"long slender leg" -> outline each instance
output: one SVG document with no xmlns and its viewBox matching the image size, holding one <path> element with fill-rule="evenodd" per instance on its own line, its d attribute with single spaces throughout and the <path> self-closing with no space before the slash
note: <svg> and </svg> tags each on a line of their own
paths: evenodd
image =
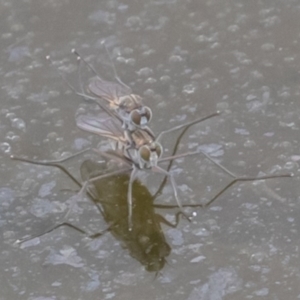
<svg viewBox="0 0 300 300">
<path fill-rule="evenodd" d="M 238 177 L 226 168 L 218 163 L 216 162 L 208 156 L 205 152 L 198 150 L 199 151 L 189 152 L 172 156 L 162 159 L 158 162 L 163 162 L 171 160 L 172 161 L 178 158 L 180 158 L 184 157 L 201 153 L 205 155 L 209 160 L 219 167 L 226 173 L 232 177 L 235 178 L 227 185 L 208 202 L 204 205 L 194 204 L 196 205 L 185 205 L 183 206 L 178 204 L 179 208 L 188 207 L 207 206 L 209 205 L 214 201 L 229 188 L 234 184 L 237 182 L 246 181 L 253 181 L 270 179 L 279 178 L 293 177 L 294 175 L 293 173 L 287 174 L 283 174 L 269 175 L 257 177 Z M 160 168 L 160 170 L 164 171 L 166 175 L 170 176 L 171 174 L 170 172 Z M 176 193 L 174 192 L 175 197 L 177 201 L 178 203 L 178 201 L 176 197 Z M 164 208 L 163 205 L 159 205 L 159 207 Z M 170 177 L 171 181 L 172 184 L 172 177 Z M 168 206 L 169 208 L 172 206 Z M 157 194 L 156 192 L 155 197 Z"/>
<path fill-rule="evenodd" d="M 100 76 L 93 66 L 89 63 L 86 61 L 87 60 L 83 58 L 76 49 L 72 49 L 71 52 L 76 55 L 76 56 L 79 61 L 83 61 L 86 65 L 94 74 L 96 76 L 100 79 L 98 80 L 102 80 Z"/>
<path fill-rule="evenodd" d="M 219 192 L 203 206 L 207 207 L 212 203 L 229 188 L 235 184 L 236 182 L 255 181 L 272 179 L 277 178 L 286 178 L 295 176 L 291 173 L 292 174 L 286 174 L 270 175 L 254 177 L 238 177 L 234 179 L 228 184 Z"/>
<path fill-rule="evenodd" d="M 241 177 L 233 179 L 230 183 L 227 184 L 227 185 L 205 204 L 185 204 L 181 206 L 183 207 L 207 207 L 211 204 L 228 189 L 236 183 L 238 182 L 255 181 L 265 180 L 277 178 L 289 178 L 294 176 L 292 173 L 290 174 L 284 174 L 272 175 L 253 177 Z M 154 207 L 162 209 L 166 209 L 175 208 L 179 206 L 177 205 L 171 205 L 155 204 Z"/>
<path fill-rule="evenodd" d="M 191 125 L 186 127 L 182 130 L 182 131 L 177 138 L 172 154 L 172 156 L 176 155 L 180 142 L 182 138 L 185 134 Z M 159 187 L 153 197 L 154 199 L 154 201 L 159 194 L 160 194 L 164 187 L 167 181 L 167 176 L 168 178 L 167 174 L 162 181 Z M 171 168 L 174 161 L 175 160 L 171 160 L 173 159 L 169 160 L 169 164 L 166 170 L 169 172 Z"/>
<path fill-rule="evenodd" d="M 176 213 L 175 218 L 175 224 L 173 224 L 167 220 L 162 216 L 159 214 L 155 214 L 155 216 L 156 218 L 159 223 L 162 223 L 172 228 L 176 228 L 178 226 L 179 222 L 179 216 L 182 215 L 182 212 L 180 211 Z M 178 207 L 176 206 L 175 206 L 173 207 Z M 170 208 L 169 206 L 168 208 Z M 184 208 L 184 205 L 183 206 Z"/>
<path fill-rule="evenodd" d="M 230 171 L 226 168 L 214 160 L 208 155 L 204 152 L 200 150 L 196 150 L 196 151 L 187 152 L 180 154 L 163 158 L 159 160 L 159 163 L 171 160 L 176 160 L 176 159 L 188 156 L 199 154 L 203 154 L 207 159 L 220 168 L 226 173 L 230 175 L 231 177 L 236 178 L 236 175 L 235 175 Z"/>
<path fill-rule="evenodd" d="M 85 149 L 76 153 L 72 154 L 69 156 L 56 160 L 40 160 L 42 161 L 28 159 L 26 158 L 20 157 L 13 155 L 10 156 L 11 159 L 14 160 L 20 161 L 32 164 L 50 166 L 57 166 L 57 164 L 65 162 L 68 160 L 87 152 L 93 150 L 90 148 L 86 148 L 88 149 Z"/>
<path fill-rule="evenodd" d="M 70 159 L 82 154 L 92 149 L 86 149 L 84 150 L 64 158 L 57 160 L 51 160 L 53 161 L 47 160 L 40 161 L 36 160 L 32 160 L 24 158 L 11 155 L 11 159 L 37 165 L 41 165 L 46 166 L 55 167 L 59 169 L 64 173 L 71 178 L 72 181 L 80 187 L 81 187 L 81 183 L 64 167 L 59 163 L 61 163 L 65 162 Z M 99 208 L 97 204 L 98 210 Z"/>
<path fill-rule="evenodd" d="M 108 49 L 105 43 L 105 39 L 104 41 L 103 39 L 102 44 L 104 47 L 110 60 L 114 75 L 115 79 L 122 85 L 126 88 L 131 90 L 131 88 L 122 81 L 118 75 L 112 58 Z"/>
<path fill-rule="evenodd" d="M 84 230 L 70 223 L 66 222 L 62 222 L 52 226 L 51 226 L 42 232 L 42 233 L 27 237 L 23 239 L 20 239 L 16 240 L 16 243 L 21 244 L 27 241 L 32 240 L 36 238 L 40 237 L 46 234 L 50 233 L 56 229 L 57 229 L 61 227 L 66 226 L 76 230 L 77 231 L 84 234 L 87 234 Z"/>
<path fill-rule="evenodd" d="M 127 168 L 122 168 L 115 171 L 112 171 L 105 174 L 98 175 L 94 177 L 90 178 L 81 185 L 81 188 L 77 195 L 73 196 L 70 206 L 64 218 L 67 218 L 75 204 L 78 197 L 80 198 L 86 190 L 89 184 L 96 181 L 109 177 L 123 173 L 131 170 L 131 166 L 130 168 L 126 167 Z"/>
<path fill-rule="evenodd" d="M 195 124 L 199 123 L 216 116 L 220 115 L 221 113 L 222 112 L 218 111 L 216 112 L 205 117 L 204 117 L 191 121 L 184 124 L 179 125 L 169 129 L 163 131 L 156 137 L 156 141 L 160 141 L 159 140 L 162 136 L 163 135 L 170 132 L 182 129 L 186 127 L 189 127 Z"/>
<path fill-rule="evenodd" d="M 132 209 L 133 211 L 132 202 L 132 186 L 137 174 L 138 170 L 135 165 L 133 167 L 132 171 L 130 175 L 130 180 L 129 180 L 127 196 L 128 208 L 128 228 L 130 232 L 132 229 Z"/>
<path fill-rule="evenodd" d="M 84 88 L 81 74 L 81 58 L 79 57 L 77 57 L 78 66 L 77 67 L 77 72 L 78 80 L 80 88 L 80 90 L 81 94 L 82 94 L 86 93 L 84 92 Z M 72 51 L 72 53 L 74 49 L 75 50 L 74 48 Z"/>
<path fill-rule="evenodd" d="M 89 148 L 84 150 L 64 158 L 50 161 L 51 160 L 42 160 L 44 161 L 32 160 L 28 159 L 11 155 L 11 159 L 21 161 L 27 163 L 38 165 L 53 167 L 59 168 L 62 172 L 66 174 L 73 182 L 81 188 L 82 184 L 63 166 L 60 163 L 66 162 L 68 160 L 84 153 L 92 149 Z M 72 224 L 65 221 L 63 221 L 53 226 L 51 226 L 41 233 L 33 236 L 28 237 L 24 239 L 18 240 L 17 243 L 22 243 L 35 238 L 51 232 L 56 229 L 62 226 L 67 226 L 72 228 L 82 233 L 84 233 L 84 231 Z M 101 207 L 97 202 L 92 196 L 89 192 L 88 194 L 93 202 L 96 206 L 99 212 L 103 215 L 103 212 Z"/>
<path fill-rule="evenodd" d="M 58 228 L 63 226 L 67 226 L 72 228 L 82 233 L 86 234 L 86 232 L 78 227 L 68 222 L 67 220 L 74 207 L 77 202 L 77 201 L 86 190 L 89 183 L 95 181 L 108 177 L 121 173 L 125 171 L 128 171 L 128 167 L 127 169 L 121 169 L 104 174 L 94 177 L 88 180 L 82 184 L 77 182 L 80 187 L 81 185 L 81 188 L 79 192 L 75 195 L 70 198 L 70 203 L 69 207 L 67 211 L 61 219 L 61 221 L 56 224 L 49 227 L 41 233 L 36 235 L 31 236 L 17 241 L 18 243 L 22 243 L 35 238 L 38 237 L 42 236 L 53 231 Z M 97 202 L 95 198 L 88 192 L 87 192 L 89 196 L 96 205 L 97 203 Z M 104 213 L 103 210 L 97 205 L 97 206 L 99 210 L 103 217 Z M 66 174 L 70 176 L 73 180 L 73 176 L 66 170 Z"/>
<path fill-rule="evenodd" d="M 178 196 L 177 187 L 176 183 L 172 174 L 161 168 L 157 166 L 153 166 L 155 167 L 152 167 L 152 170 L 163 174 L 168 176 L 170 179 L 173 190 L 173 193 L 175 197 L 177 204 L 180 209 L 180 210 L 185 217 L 189 220 L 190 220 L 189 216 L 187 216 L 183 210 L 183 207 L 181 202 Z"/>
<path fill-rule="evenodd" d="M 227 189 L 235 183 L 235 182 L 240 181 L 252 181 L 268 179 L 277 178 L 293 177 L 294 175 L 293 173 L 285 174 L 268 175 L 260 177 L 238 177 L 226 168 L 218 163 L 212 159 L 205 153 L 202 151 L 196 151 L 192 152 L 189 152 L 168 157 L 160 160 L 159 162 L 161 162 L 171 160 L 175 160 L 175 159 L 184 157 L 201 153 L 205 155 L 209 160 L 219 167 L 226 173 L 235 179 L 218 194 L 211 200 L 209 201 L 213 201 Z"/>
</svg>

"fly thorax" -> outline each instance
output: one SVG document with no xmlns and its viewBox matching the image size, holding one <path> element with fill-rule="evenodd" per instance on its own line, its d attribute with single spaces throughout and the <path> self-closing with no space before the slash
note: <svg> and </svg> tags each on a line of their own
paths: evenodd
<svg viewBox="0 0 300 300">
<path fill-rule="evenodd" d="M 140 106 L 140 104 L 136 103 L 136 99 L 135 95 L 131 94 L 131 95 L 122 96 L 118 98 L 118 104 L 120 108 L 121 109 L 126 111 L 129 112 L 136 108 Z"/>
</svg>

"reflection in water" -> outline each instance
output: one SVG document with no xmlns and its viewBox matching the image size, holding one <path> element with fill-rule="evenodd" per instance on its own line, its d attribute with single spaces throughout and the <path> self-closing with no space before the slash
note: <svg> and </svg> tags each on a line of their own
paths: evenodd
<svg viewBox="0 0 300 300">
<path fill-rule="evenodd" d="M 167 243 L 159 222 L 163 220 L 162 216 L 155 214 L 153 204 L 154 198 L 150 193 L 146 186 L 135 180 L 133 184 L 133 203 L 132 230 L 128 229 L 128 214 L 127 193 L 129 177 L 128 173 L 115 176 L 107 177 L 94 182 L 89 189 L 89 193 L 93 196 L 94 201 L 100 201 L 103 209 L 103 217 L 109 225 L 109 229 L 116 238 L 121 241 L 123 246 L 129 250 L 130 255 L 144 265 L 147 271 L 159 271 L 164 267 L 167 257 L 170 253 L 171 248 Z M 81 166 L 81 173 L 83 181 L 88 180 L 91 176 L 99 175 L 106 172 L 106 163 L 97 163 L 90 160 L 85 160 Z M 97 233 L 94 237 L 99 236 Z"/>
<path fill-rule="evenodd" d="M 132 226 L 129 230 L 128 217 L 128 211 L 127 194 L 129 175 L 125 173 L 106 177 L 91 182 L 87 190 L 88 195 L 97 207 L 104 218 L 108 225 L 107 229 L 99 233 L 93 234 L 90 238 L 96 238 L 109 231 L 122 243 L 123 247 L 129 250 L 130 255 L 144 265 L 147 271 L 153 272 L 157 272 L 163 268 L 166 262 L 166 258 L 170 253 L 171 249 L 166 240 L 160 225 L 160 221 L 172 227 L 177 226 L 170 223 L 160 215 L 155 214 L 153 202 L 156 199 L 157 192 L 153 197 L 147 188 L 136 179 L 133 183 L 133 205 Z M 98 162 L 91 160 L 87 160 L 82 163 L 80 168 L 82 180 L 87 181 L 91 178 L 98 176 L 119 168 L 116 162 L 111 161 L 107 162 Z M 22 243 L 50 232 L 62 226 L 68 226 L 82 233 L 87 234 L 84 230 L 68 222 L 67 217 L 72 208 L 70 208 L 60 223 L 54 225 L 37 235 L 28 237 L 18 242 Z M 83 185 L 59 162 L 40 162 L 17 158 L 28 163 L 57 167 L 70 177 L 80 188 Z M 163 181 L 161 188 L 162 189 L 166 181 Z M 75 197 L 79 197 L 78 193 Z"/>
</svg>

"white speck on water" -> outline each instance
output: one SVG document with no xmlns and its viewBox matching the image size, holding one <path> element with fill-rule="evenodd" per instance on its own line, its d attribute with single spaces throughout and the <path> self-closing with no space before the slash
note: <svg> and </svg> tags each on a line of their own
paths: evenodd
<svg viewBox="0 0 300 300">
<path fill-rule="evenodd" d="M 291 159 L 294 161 L 300 161 L 300 155 L 294 155 L 290 157 L 292 158 Z"/>
<path fill-rule="evenodd" d="M 184 61 L 183 60 L 183 58 L 181 56 L 177 55 L 173 55 L 169 58 L 169 62 L 172 63 L 176 63 Z"/>
<path fill-rule="evenodd" d="M 12 141 L 18 141 L 20 140 L 20 136 L 15 134 L 14 132 L 11 131 L 7 132 L 7 133 L 5 137 L 5 139 Z"/>
<path fill-rule="evenodd" d="M 244 146 L 248 148 L 252 148 L 256 146 L 256 145 L 255 141 L 251 140 L 247 140 L 244 144 Z"/>
<path fill-rule="evenodd" d="M 267 288 L 263 288 L 261 289 L 256 291 L 253 293 L 257 296 L 265 296 L 269 294 L 269 289 Z"/>
<path fill-rule="evenodd" d="M 245 129 L 241 128 L 235 128 L 235 133 L 242 135 L 249 135 L 249 131 Z"/>
<path fill-rule="evenodd" d="M 82 258 L 77 255 L 77 251 L 73 248 L 69 246 L 65 246 L 64 248 L 57 253 L 57 252 L 51 249 L 50 253 L 46 259 L 45 263 L 47 264 L 56 265 L 64 264 L 69 265 L 75 268 L 79 268 L 84 266 L 83 261 L 82 263 Z"/>
<path fill-rule="evenodd" d="M 1 188 L 0 189 L 0 206 L 3 207 L 8 208 L 13 201 L 14 201 L 16 196 L 15 195 L 15 191 L 9 188 L 5 187 Z"/>
<path fill-rule="evenodd" d="M 26 46 L 18 46 L 11 49 L 10 49 L 8 61 L 11 62 L 16 62 L 21 61 L 25 56 L 30 57 L 30 51 L 28 47 Z"/>
<path fill-rule="evenodd" d="M 238 25 L 235 24 L 231 25 L 226 29 L 231 32 L 235 32 L 239 30 L 240 29 Z"/>
<path fill-rule="evenodd" d="M 187 300 L 224 300 L 226 295 L 232 294 L 240 290 L 244 287 L 242 285 L 242 281 L 239 277 L 235 269 L 231 267 L 227 267 L 229 268 L 224 268 L 220 269 L 212 274 L 209 278 L 208 282 L 200 286 L 194 288 L 191 292 Z"/>
<path fill-rule="evenodd" d="M 56 186 L 56 181 L 51 181 L 51 182 L 43 184 L 40 188 L 38 194 L 39 197 L 43 197 L 42 198 L 47 196 L 51 194 L 52 193 L 52 189 Z"/>
<path fill-rule="evenodd" d="M 185 85 L 183 88 L 182 92 L 187 95 L 192 94 L 195 92 L 196 88 L 193 84 L 187 84 L 189 85 Z"/>
<path fill-rule="evenodd" d="M 136 72 L 139 76 L 144 77 L 148 77 L 153 74 L 153 70 L 148 67 L 144 67 L 146 68 L 141 68 L 140 70 Z"/>
<path fill-rule="evenodd" d="M 193 230 L 193 234 L 196 236 L 209 236 L 209 231 L 205 228 L 201 228 Z"/>
<path fill-rule="evenodd" d="M 269 137 L 275 136 L 273 135 L 276 133 L 272 132 L 268 132 L 264 133 L 264 136 Z"/>
<path fill-rule="evenodd" d="M 168 235 L 172 241 L 171 241 L 173 245 L 180 246 L 178 245 L 183 245 L 184 241 L 183 238 L 182 231 L 179 230 L 174 228 L 172 228 L 168 230 Z"/>
<path fill-rule="evenodd" d="M 111 12 L 101 10 L 97 10 L 88 16 L 88 19 L 95 23 L 95 24 L 99 24 L 104 23 L 102 24 L 107 24 L 111 25 L 115 23 L 116 17 L 117 16 L 113 13 L 109 13 Z"/>
<path fill-rule="evenodd" d="M 21 249 L 24 249 L 28 247 L 35 246 L 39 244 L 40 244 L 40 238 L 38 237 L 36 238 L 30 239 L 21 243 L 20 246 Z M 17 241 L 18 244 L 21 241 Z"/>
<path fill-rule="evenodd" d="M 224 209 L 220 206 L 212 206 L 208 208 L 210 209 L 208 210 L 215 211 L 221 211 Z"/>
<path fill-rule="evenodd" d="M 127 20 L 125 24 L 125 26 L 129 27 L 130 29 L 135 31 L 138 30 L 139 30 L 143 23 L 140 17 L 138 16 L 130 16 Z"/>
<path fill-rule="evenodd" d="M 90 146 L 91 142 L 86 139 L 82 138 L 78 138 L 74 140 L 74 145 L 73 147 L 74 149 L 79 151 Z"/>
<path fill-rule="evenodd" d="M 51 202 L 49 200 L 36 198 L 33 205 L 30 210 L 30 212 L 34 215 L 39 218 L 44 216 L 51 212 L 53 210 L 54 206 L 55 205 Z"/>
<path fill-rule="evenodd" d="M 15 128 L 19 129 L 23 131 L 25 131 L 26 127 L 26 125 L 24 121 L 25 120 L 23 120 L 19 118 L 13 118 L 15 119 L 11 119 L 11 124 L 13 128 Z"/>
<path fill-rule="evenodd" d="M 219 157 L 223 155 L 224 154 L 224 150 L 222 149 L 222 145 L 216 144 L 205 144 L 207 145 L 203 145 L 199 146 L 197 150 L 199 151 L 199 150 L 204 152 L 209 155 L 215 157 Z"/>
<path fill-rule="evenodd" d="M 10 153 L 11 151 L 11 147 L 9 143 L 5 142 L 1 143 L 0 144 L 0 150 L 5 153 Z"/>
<path fill-rule="evenodd" d="M 157 82 L 158 81 L 154 78 L 150 77 L 145 80 L 145 84 L 153 84 Z"/>
<path fill-rule="evenodd" d="M 62 285 L 62 283 L 57 281 L 56 281 L 52 283 L 51 286 L 56 287 L 58 287 Z"/>
<path fill-rule="evenodd" d="M 197 257 L 196 257 L 189 261 L 192 263 L 197 263 L 202 261 L 205 260 L 205 256 L 201 256 L 201 255 Z"/>
<path fill-rule="evenodd" d="M 160 77 L 160 79 L 161 83 L 165 84 L 169 83 L 171 79 L 170 76 L 166 75 L 164 75 Z"/>
<path fill-rule="evenodd" d="M 262 50 L 269 51 L 275 49 L 275 45 L 271 43 L 266 43 L 262 45 L 261 48 Z"/>
</svg>

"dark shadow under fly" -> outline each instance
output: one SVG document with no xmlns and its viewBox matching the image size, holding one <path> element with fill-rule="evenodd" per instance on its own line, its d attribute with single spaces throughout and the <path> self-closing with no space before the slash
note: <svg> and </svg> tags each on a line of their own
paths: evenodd
<svg viewBox="0 0 300 300">
<path fill-rule="evenodd" d="M 172 225 L 168 222 L 160 215 L 156 214 L 153 204 L 154 199 L 145 185 L 141 184 L 138 180 L 134 180 L 133 199 L 132 224 L 130 229 L 128 225 L 128 215 L 127 194 L 129 174 L 121 174 L 112 177 L 104 178 L 94 182 L 89 186 L 88 191 L 94 199 L 100 202 L 103 210 L 103 216 L 108 225 L 108 229 L 116 239 L 120 241 L 123 247 L 129 251 L 129 254 L 143 265 L 147 271 L 153 272 L 157 272 L 163 268 L 166 262 L 166 258 L 170 253 L 171 249 L 167 242 L 161 227 L 160 223 L 163 222 L 171 226 L 175 226 L 178 224 Z M 107 171 L 106 164 L 87 160 L 81 166 L 81 175 L 83 180 L 88 180 L 91 174 L 100 174 Z M 103 232 L 91 236 L 94 238 L 102 235 Z"/>
<path fill-rule="evenodd" d="M 151 195 L 147 187 L 142 184 L 136 179 L 133 183 L 132 224 L 130 229 L 128 223 L 128 212 L 127 193 L 129 177 L 128 173 L 119 173 L 116 175 L 112 175 L 95 180 L 87 188 L 87 193 L 107 223 L 107 228 L 98 233 L 88 235 L 92 238 L 97 238 L 109 231 L 119 240 L 124 247 L 128 249 L 130 255 L 141 263 L 147 271 L 158 273 L 164 266 L 166 262 L 166 258 L 170 253 L 171 249 L 166 240 L 160 224 L 164 223 L 169 226 L 176 227 L 179 219 L 179 214 L 176 214 L 176 224 L 171 224 L 160 215 L 155 213 L 155 207 L 172 208 L 178 206 L 166 205 L 154 205 L 154 200 L 160 193 L 167 181 L 163 180 L 161 185 L 155 194 Z M 80 169 L 82 180 L 85 182 L 92 178 L 96 178 L 100 175 L 107 173 L 112 174 L 111 170 L 120 169 L 116 161 L 98 162 L 88 160 L 83 162 Z M 250 181 L 261 180 L 280 177 L 288 177 L 292 176 L 291 174 L 275 175 L 256 177 L 237 177 L 228 171 L 233 178 L 230 183 L 219 192 L 206 204 L 209 205 L 231 186 L 238 181 Z M 70 158 L 52 162 L 47 161 L 40 162 L 14 157 L 12 158 L 26 162 L 48 166 L 57 167 L 67 174 L 81 189 L 82 185 L 61 163 Z M 87 234 L 85 231 L 69 223 L 65 214 L 62 221 L 37 235 L 29 237 L 18 242 L 23 242 L 43 235 L 52 231 L 61 226 L 68 226 L 82 233 Z M 181 138 L 187 129 L 185 129 L 178 138 L 173 153 L 175 155 Z M 203 206 L 200 204 L 194 205 L 185 205 L 183 206 L 198 207 Z M 172 162 L 171 160 L 167 169 L 170 169 Z"/>
</svg>

